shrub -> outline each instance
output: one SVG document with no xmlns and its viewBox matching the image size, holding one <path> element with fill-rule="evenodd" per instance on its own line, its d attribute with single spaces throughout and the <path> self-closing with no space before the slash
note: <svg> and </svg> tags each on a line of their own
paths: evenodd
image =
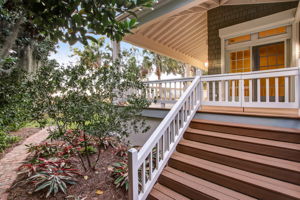
<svg viewBox="0 0 300 200">
<path fill-rule="evenodd" d="M 12 136 L 4 132 L 1 132 L 0 130 L 0 153 L 4 151 L 7 147 L 11 146 L 12 144 L 19 141 L 20 139 L 20 138 L 16 136 Z"/>
<path fill-rule="evenodd" d="M 43 120 L 45 116 L 49 116 L 55 123 L 57 129 L 50 133 L 50 139 L 61 139 L 67 142 L 75 148 L 84 168 L 94 169 L 99 158 L 93 164 L 89 157 L 89 153 L 82 154 L 82 151 L 88 152 L 91 145 L 97 148 L 98 154 L 98 158 L 103 148 L 105 149 L 109 146 L 114 146 L 113 141 L 109 139 L 113 137 L 122 138 L 127 136 L 132 132 L 138 132 L 142 133 L 149 130 L 141 116 L 141 110 L 149 105 L 145 95 L 145 88 L 138 76 L 139 69 L 136 65 L 135 57 L 115 63 L 105 62 L 104 66 L 94 68 L 84 65 L 65 67 L 54 65 L 44 66 L 28 84 L 31 96 L 35 100 L 32 105 L 33 117 L 37 120 Z M 119 106 L 124 104 L 127 106 Z"/>
</svg>

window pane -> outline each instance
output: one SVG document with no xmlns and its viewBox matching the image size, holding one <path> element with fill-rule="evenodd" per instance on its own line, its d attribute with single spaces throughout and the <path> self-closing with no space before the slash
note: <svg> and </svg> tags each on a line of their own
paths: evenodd
<svg viewBox="0 0 300 200">
<path fill-rule="evenodd" d="M 243 72 L 243 60 L 238 60 L 237 63 L 237 72 Z"/>
<path fill-rule="evenodd" d="M 276 65 L 277 63 L 277 56 L 269 56 L 268 59 L 268 65 Z"/>
<path fill-rule="evenodd" d="M 284 63 L 284 55 L 279 55 L 278 58 L 278 63 L 279 65 L 283 65 Z"/>
<path fill-rule="evenodd" d="M 268 57 L 260 57 L 260 66 L 267 66 L 268 65 L 267 58 Z"/>
<path fill-rule="evenodd" d="M 280 28 L 276 28 L 260 32 L 259 33 L 259 38 L 262 38 L 276 35 L 286 33 L 286 27 L 278 27 Z"/>
<path fill-rule="evenodd" d="M 245 52 L 244 50 L 244 59 L 249 59 L 250 57 L 250 50 L 246 50 Z"/>
<path fill-rule="evenodd" d="M 236 52 L 232 52 L 231 55 L 231 60 L 236 60 Z"/>
<path fill-rule="evenodd" d="M 243 51 L 239 51 L 238 53 L 237 51 L 237 58 L 238 60 L 243 59 Z"/>
<path fill-rule="evenodd" d="M 267 54 L 267 47 L 261 47 L 260 46 L 259 51 L 260 56 L 266 56 Z"/>
<path fill-rule="evenodd" d="M 251 35 L 250 34 L 248 35 L 241 36 L 233 38 L 232 38 L 228 40 L 228 43 L 231 44 L 242 42 L 249 41 L 251 39 Z"/>
</svg>

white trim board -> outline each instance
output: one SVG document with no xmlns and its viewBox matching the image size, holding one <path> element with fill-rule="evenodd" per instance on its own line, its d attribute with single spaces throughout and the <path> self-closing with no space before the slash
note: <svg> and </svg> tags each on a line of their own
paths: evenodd
<svg viewBox="0 0 300 200">
<path fill-rule="evenodd" d="M 231 26 L 221 29 L 219 29 L 219 34 L 220 38 L 228 38 L 240 36 L 246 34 L 253 33 L 266 30 L 280 26 L 289 25 L 293 23 L 294 21 L 295 16 L 296 12 L 296 8 L 294 8 L 285 11 L 259 18 L 245 22 Z"/>
</svg>

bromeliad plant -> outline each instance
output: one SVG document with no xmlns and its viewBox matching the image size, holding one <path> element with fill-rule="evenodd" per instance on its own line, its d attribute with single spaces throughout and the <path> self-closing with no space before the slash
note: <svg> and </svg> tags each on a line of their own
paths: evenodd
<svg viewBox="0 0 300 200">
<path fill-rule="evenodd" d="M 55 196 L 57 192 L 61 191 L 66 194 L 67 188 L 67 184 L 74 185 L 76 182 L 76 178 L 75 180 L 74 175 L 79 175 L 78 171 L 76 169 L 72 169 L 70 168 L 65 160 L 62 160 L 54 162 L 45 160 L 44 159 L 39 172 L 38 172 L 34 175 L 28 178 L 27 181 L 32 182 L 34 183 L 35 187 L 35 192 L 45 189 L 47 189 L 48 190 L 46 196 L 46 198 L 50 196 L 53 193 Z"/>
<path fill-rule="evenodd" d="M 56 195 L 60 191 L 66 194 L 68 184 L 69 185 L 74 185 L 76 182 L 75 175 L 80 175 L 76 169 L 72 169 L 69 161 L 64 159 L 55 161 L 48 160 L 39 158 L 37 163 L 27 163 L 22 165 L 19 169 L 22 173 L 26 173 L 28 177 L 25 181 L 25 183 L 33 183 L 35 188 L 34 193 L 43 190 L 47 190 L 46 198 L 50 196 L 51 194 Z"/>
<path fill-rule="evenodd" d="M 112 164 L 113 170 L 112 175 L 114 178 L 114 183 L 118 189 L 118 187 L 122 187 L 125 188 L 126 192 L 128 189 L 128 183 L 129 185 L 128 178 L 128 165 L 126 161 L 120 161 L 122 162 L 117 162 Z"/>
</svg>

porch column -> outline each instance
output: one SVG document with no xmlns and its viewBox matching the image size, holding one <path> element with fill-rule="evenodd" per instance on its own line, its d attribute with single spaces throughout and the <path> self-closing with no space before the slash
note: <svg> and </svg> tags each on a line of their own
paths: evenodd
<svg viewBox="0 0 300 200">
<path fill-rule="evenodd" d="M 185 64 L 185 77 L 191 77 L 191 65 L 189 64 Z"/>
<path fill-rule="evenodd" d="M 120 52 L 120 42 L 114 41 L 115 40 L 111 40 L 112 46 L 112 57 L 113 61 L 115 61 L 119 58 Z"/>
</svg>

